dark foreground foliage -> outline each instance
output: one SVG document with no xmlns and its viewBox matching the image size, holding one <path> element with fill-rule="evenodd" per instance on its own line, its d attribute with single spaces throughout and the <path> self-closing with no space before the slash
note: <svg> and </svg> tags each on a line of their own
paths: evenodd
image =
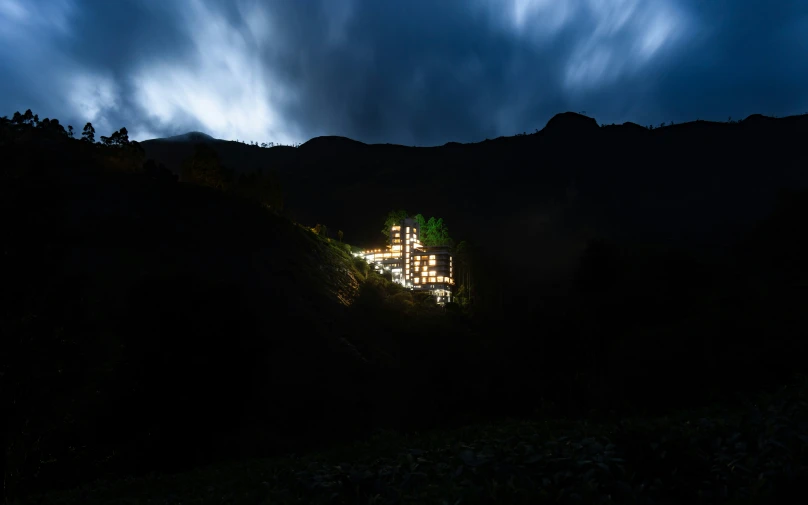
<svg viewBox="0 0 808 505">
<path fill-rule="evenodd" d="M 32 498 L 24 503 L 74 504 L 181 503 L 277 504 L 308 503 L 404 504 L 573 503 L 612 504 L 787 503 L 798 495 L 808 475 L 808 382 L 801 380 L 789 387 L 745 397 L 742 407 L 683 411 L 664 418 L 628 418 L 617 422 L 511 421 L 407 436 L 383 431 L 366 441 L 319 454 L 218 465 L 176 475 L 98 482 L 69 492 Z"/>
</svg>

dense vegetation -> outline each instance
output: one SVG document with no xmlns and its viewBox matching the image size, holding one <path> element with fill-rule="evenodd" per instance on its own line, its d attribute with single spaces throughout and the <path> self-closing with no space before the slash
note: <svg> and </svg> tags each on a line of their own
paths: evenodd
<svg viewBox="0 0 808 505">
<path fill-rule="evenodd" d="M 354 228 L 336 212 L 296 224 L 304 198 L 275 165 L 256 175 L 228 170 L 214 146 L 198 145 L 188 152 L 179 175 L 129 140 L 124 128 L 97 144 L 90 124 L 80 140 L 28 113 L 1 123 L 3 247 L 0 369 L 2 384 L 4 495 L 20 499 L 36 491 L 74 487 L 101 478 L 113 482 L 92 492 L 47 497 L 44 501 L 111 502 L 111 495 L 158 493 L 164 502 L 218 500 L 220 488 L 249 502 L 260 496 L 307 502 L 329 499 L 338 480 L 340 501 L 432 502 L 491 501 L 490 492 L 507 501 L 613 495 L 628 503 L 671 497 L 687 502 L 754 495 L 761 500 L 805 476 L 805 385 L 781 390 L 803 366 L 808 326 L 807 203 L 804 191 L 782 192 L 777 206 L 752 221 L 721 248 L 701 249 L 639 235 L 577 234 L 582 214 L 560 212 L 518 223 L 521 248 L 501 248 L 451 221 L 455 235 L 472 239 L 455 245 L 460 304 L 442 308 L 369 271 L 368 264 L 353 258 L 340 230 Z M 434 435 L 388 435 L 326 455 L 213 468 L 170 479 L 151 477 L 115 483 L 117 477 L 182 471 L 218 462 L 303 452 L 363 438 L 381 429 L 400 432 L 446 428 Z M 179 489 L 203 482 L 214 491 L 182 495 Z M 780 391 L 753 401 L 734 391 Z M 399 201 L 387 202 L 370 231 L 378 238 L 378 218 Z M 475 223 L 485 230 L 484 216 L 469 209 Z M 554 248 L 570 265 L 552 262 Z M 353 213 L 367 212 L 367 203 L 357 201 Z M 514 243 L 505 228 L 497 239 Z M 351 196 L 338 194 L 350 208 Z"/>
<path fill-rule="evenodd" d="M 427 220 L 421 213 L 411 216 L 404 210 L 393 210 L 388 213 L 383 227 L 381 231 L 384 236 L 389 238 L 390 231 L 392 226 L 407 218 L 411 218 L 415 220 L 418 225 L 420 232 L 420 241 L 425 246 L 451 246 L 455 243 L 449 235 L 448 227 L 441 218 L 431 217 Z"/>
</svg>

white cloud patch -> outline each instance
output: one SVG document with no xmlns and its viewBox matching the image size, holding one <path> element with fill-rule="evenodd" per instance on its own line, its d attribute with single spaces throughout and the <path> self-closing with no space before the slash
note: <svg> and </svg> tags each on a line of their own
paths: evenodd
<svg viewBox="0 0 808 505">
<path fill-rule="evenodd" d="M 508 31 L 535 45 L 540 50 L 566 50 L 564 70 L 560 78 L 561 83 L 569 92 L 597 88 L 611 84 L 624 75 L 639 70 L 653 59 L 666 45 L 676 42 L 689 27 L 689 21 L 677 7 L 676 0 L 569 0 L 565 1 L 547 0 L 482 0 L 495 14 L 494 19 Z M 565 42 L 573 44 L 566 49 L 551 47 L 550 43 L 564 33 L 568 36 Z"/>
<path fill-rule="evenodd" d="M 69 95 L 68 99 L 80 117 L 85 117 L 90 122 L 96 121 L 103 115 L 116 107 L 118 99 L 118 90 L 115 82 L 110 76 L 95 75 L 76 73 L 68 83 Z"/>
<path fill-rule="evenodd" d="M 19 0 L 0 0 L 0 39 L 5 38 L 25 37 L 33 39 L 49 32 L 55 32 L 60 35 L 69 34 L 70 20 L 75 8 L 74 0 L 41 0 L 36 2 Z"/>
<path fill-rule="evenodd" d="M 253 15 L 245 28 L 232 25 L 222 16 L 198 0 L 192 0 L 186 14 L 186 23 L 195 51 L 181 60 L 162 62 L 147 62 L 133 76 L 136 103 L 150 116 L 167 128 L 174 124 L 187 124 L 188 119 L 196 120 L 205 132 L 218 138 L 265 142 L 295 143 L 301 140 L 278 113 L 278 105 L 290 99 L 291 95 L 277 82 L 273 81 L 272 74 L 261 59 L 261 52 L 265 44 L 271 44 L 271 34 L 264 31 L 267 26 L 271 27 L 271 13 L 260 9 L 259 3 L 249 6 Z M 249 32 L 252 38 L 244 37 Z"/>
<path fill-rule="evenodd" d="M 247 30 L 253 38 L 254 43 L 260 46 L 267 44 L 271 41 L 271 37 L 273 30 L 272 24 L 273 20 L 262 3 L 253 0 L 252 2 L 242 2 L 237 4 L 237 8 L 246 25 Z"/>
<path fill-rule="evenodd" d="M 508 31 L 514 32 L 520 36 L 541 44 L 555 35 L 571 21 L 577 9 L 577 0 L 562 1 L 554 0 L 483 0 L 483 6 L 487 8 L 490 16 L 498 22 L 504 24 Z"/>
<path fill-rule="evenodd" d="M 614 83 L 618 79 L 626 75 L 640 70 L 653 59 L 664 46 L 676 42 L 688 27 L 688 23 L 682 14 L 676 10 L 670 0 L 657 0 L 653 2 L 643 2 L 639 0 L 588 0 L 586 4 L 595 26 L 591 35 L 584 36 L 570 55 L 563 84 L 570 90 L 593 89 Z"/>
<path fill-rule="evenodd" d="M 0 18 L 9 23 L 16 22 L 25 22 L 30 16 L 29 10 L 18 0 L 0 0 Z"/>
</svg>

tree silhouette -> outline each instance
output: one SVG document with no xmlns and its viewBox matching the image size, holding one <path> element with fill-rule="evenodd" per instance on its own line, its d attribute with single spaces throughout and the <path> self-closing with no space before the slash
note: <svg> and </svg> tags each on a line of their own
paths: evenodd
<svg viewBox="0 0 808 505">
<path fill-rule="evenodd" d="M 337 233 L 339 241 L 342 242 L 344 234 L 342 230 L 338 230 L 338 233 Z"/>
<path fill-rule="evenodd" d="M 318 235 L 325 237 L 327 237 L 327 227 L 324 225 L 318 223 L 313 229 L 314 232 Z"/>
<path fill-rule="evenodd" d="M 94 143 L 95 141 L 95 130 L 92 124 L 89 121 L 83 128 L 82 136 L 82 140 L 87 142 Z"/>
<path fill-rule="evenodd" d="M 74 138 L 74 129 L 72 125 L 68 125 L 68 137 L 70 138 Z"/>
<path fill-rule="evenodd" d="M 108 137 L 104 136 L 100 137 L 101 141 L 104 145 L 116 147 L 128 146 L 132 144 L 129 140 L 128 136 L 128 132 L 124 126 L 119 130 L 114 132 Z"/>
<path fill-rule="evenodd" d="M 426 246 L 440 246 L 449 245 L 451 240 L 448 229 L 445 224 L 442 218 L 431 217 L 427 222 L 425 228 L 421 230 L 421 242 Z"/>
<path fill-rule="evenodd" d="M 128 136 L 128 132 L 126 128 L 122 127 L 117 133 L 118 136 L 117 140 L 119 145 L 128 145 L 130 142 Z"/>
<path fill-rule="evenodd" d="M 387 217 L 385 221 L 383 229 L 381 230 L 382 234 L 389 238 L 390 232 L 391 227 L 398 223 L 402 220 L 407 218 L 409 216 L 405 210 L 394 210 L 389 212 Z"/>
<path fill-rule="evenodd" d="M 458 280 L 459 286 L 456 295 L 458 302 L 462 305 L 469 303 L 472 298 L 472 247 L 465 241 L 461 241 L 455 248 L 453 252 L 453 256 L 455 260 L 455 268 L 454 277 Z"/>
</svg>

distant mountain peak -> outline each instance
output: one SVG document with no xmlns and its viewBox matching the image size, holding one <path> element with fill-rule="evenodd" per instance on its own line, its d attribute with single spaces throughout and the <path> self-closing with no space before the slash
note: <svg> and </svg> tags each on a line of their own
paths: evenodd
<svg viewBox="0 0 808 505">
<path fill-rule="evenodd" d="M 218 140 L 205 133 L 197 131 L 192 131 L 184 134 L 163 138 L 158 140 L 173 142 L 215 142 Z"/>
<path fill-rule="evenodd" d="M 572 112 L 558 113 L 549 120 L 543 131 L 566 133 L 567 132 L 581 132 L 598 130 L 599 126 L 595 119 L 584 115 Z"/>
<path fill-rule="evenodd" d="M 343 148 L 353 148 L 365 146 L 367 145 L 363 143 L 343 136 L 319 136 L 311 139 L 301 145 L 300 147 L 305 149 L 314 147 Z"/>
</svg>

